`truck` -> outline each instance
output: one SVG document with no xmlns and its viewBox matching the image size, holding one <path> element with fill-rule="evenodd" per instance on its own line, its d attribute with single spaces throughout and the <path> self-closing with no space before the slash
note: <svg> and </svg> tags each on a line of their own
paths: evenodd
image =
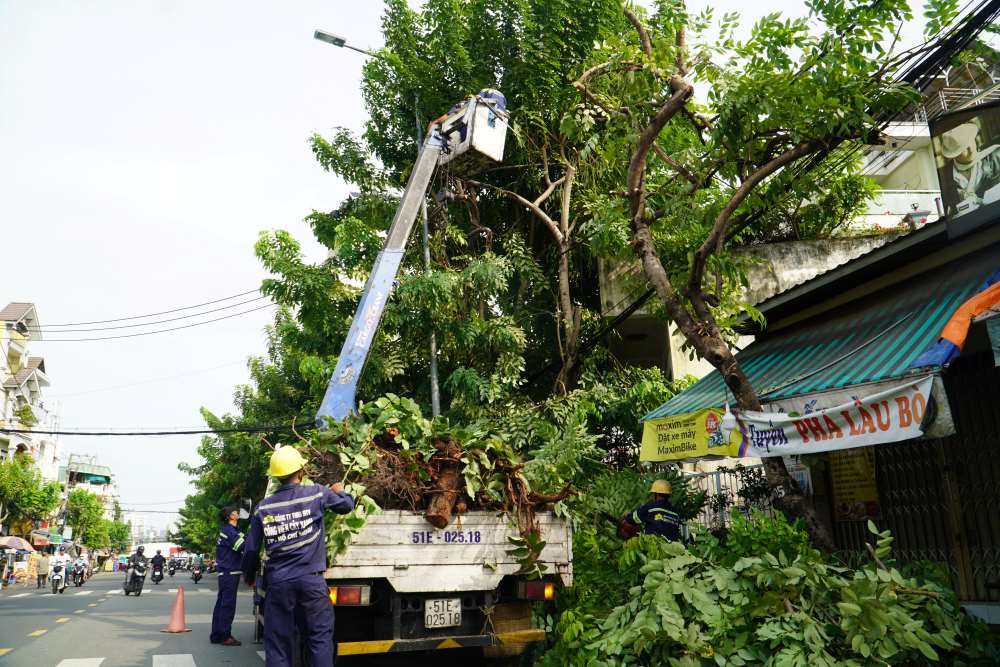
<svg viewBox="0 0 1000 667">
<path fill-rule="evenodd" d="M 520 535 L 511 518 L 494 511 L 471 511 L 455 514 L 448 525 L 437 530 L 420 513 L 394 509 L 370 515 L 345 552 L 336 557 L 324 574 L 336 613 L 334 642 L 339 656 L 393 653 L 465 648 L 481 651 L 486 659 L 502 659 L 521 654 L 529 643 L 545 638 L 542 629 L 531 628 L 531 602 L 553 600 L 558 586 L 572 585 L 572 530 L 569 522 L 550 511 L 536 514 L 540 538 L 546 542 L 536 562 L 544 576 L 529 577 L 513 554 L 512 539 Z M 417 215 L 423 207 L 435 168 L 446 164 L 453 173 L 467 173 L 502 158 L 508 125 L 505 97 L 497 90 L 486 89 L 460 103 L 430 125 L 381 250 L 370 273 L 316 418 L 319 429 L 347 417 L 356 407 L 356 389 Z M 257 603 L 258 633 L 265 621 Z"/>
<path fill-rule="evenodd" d="M 370 517 L 344 554 L 337 557 L 324 574 L 336 612 L 335 637 L 338 656 L 425 651 L 460 648 L 481 649 L 485 659 L 503 659 L 521 654 L 529 643 L 544 639 L 544 631 L 531 627 L 531 602 L 553 600 L 559 585 L 572 585 L 572 531 L 569 522 L 549 512 L 539 514 L 537 518 L 544 545 L 539 560 L 546 574 L 537 580 L 520 573 L 521 564 L 512 556 L 509 538 L 518 534 L 505 515 L 489 511 L 472 511 L 458 516 L 445 529 L 434 529 L 420 513 L 393 509 Z"/>
</svg>

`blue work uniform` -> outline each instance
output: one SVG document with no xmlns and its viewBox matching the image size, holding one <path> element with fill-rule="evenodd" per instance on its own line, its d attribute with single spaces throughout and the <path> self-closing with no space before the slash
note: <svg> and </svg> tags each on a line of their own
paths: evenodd
<svg viewBox="0 0 1000 667">
<path fill-rule="evenodd" d="M 285 484 L 261 502 L 253 515 L 246 543 L 246 555 L 243 562 L 243 572 L 248 582 L 254 581 L 258 566 L 260 548 L 263 544 L 267 557 L 263 583 L 266 593 L 264 599 L 264 638 L 266 667 L 286 667 L 291 666 L 296 632 L 303 639 L 306 652 L 311 658 L 310 664 L 328 666 L 334 662 L 334 611 L 323 575 L 326 568 L 326 547 L 323 517 L 327 509 L 344 515 L 354 509 L 354 500 L 348 493 L 334 492 L 322 485 Z"/>
<path fill-rule="evenodd" d="M 224 641 L 232 635 L 232 625 L 236 609 L 237 593 L 240 579 L 242 560 L 245 544 L 244 534 L 228 523 L 221 526 L 216 545 L 216 560 L 218 572 L 218 594 L 213 613 L 210 641 L 215 644 Z"/>
<path fill-rule="evenodd" d="M 671 541 L 679 540 L 682 522 L 679 515 L 673 510 L 672 506 L 668 500 L 653 500 L 637 509 L 626 517 L 626 521 L 634 525 L 641 525 L 645 533 L 661 536 Z"/>
</svg>

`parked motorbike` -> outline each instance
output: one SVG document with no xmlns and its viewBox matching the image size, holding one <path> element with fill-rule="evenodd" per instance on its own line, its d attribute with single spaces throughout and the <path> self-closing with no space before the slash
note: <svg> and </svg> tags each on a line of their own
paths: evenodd
<svg viewBox="0 0 1000 667">
<path fill-rule="evenodd" d="M 126 596 L 133 592 L 137 596 L 141 595 L 146 575 L 148 570 L 148 566 L 141 563 L 130 565 L 127 571 L 124 586 L 124 592 Z"/>
<path fill-rule="evenodd" d="M 151 578 L 154 584 L 158 584 L 162 581 L 163 577 L 163 572 L 161 567 L 156 567 L 153 571 Z"/>
<path fill-rule="evenodd" d="M 199 582 L 202 577 L 202 568 L 196 564 L 191 567 L 191 577 L 195 584 Z"/>
<path fill-rule="evenodd" d="M 52 567 L 52 572 L 49 576 L 53 594 L 59 593 L 63 593 L 66 587 L 65 574 L 65 569 L 63 565 L 56 565 Z"/>
</svg>

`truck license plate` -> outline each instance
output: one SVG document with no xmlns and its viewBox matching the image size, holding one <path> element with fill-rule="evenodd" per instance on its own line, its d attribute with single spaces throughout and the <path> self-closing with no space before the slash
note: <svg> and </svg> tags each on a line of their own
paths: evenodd
<svg viewBox="0 0 1000 667">
<path fill-rule="evenodd" d="M 425 628 L 434 628 L 458 626 L 461 624 L 461 598 L 450 598 L 448 599 L 429 599 L 425 600 Z"/>
</svg>

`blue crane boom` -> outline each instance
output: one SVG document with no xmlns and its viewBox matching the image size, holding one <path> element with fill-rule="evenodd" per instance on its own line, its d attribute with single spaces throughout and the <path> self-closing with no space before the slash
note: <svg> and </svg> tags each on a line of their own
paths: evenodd
<svg viewBox="0 0 1000 667">
<path fill-rule="evenodd" d="M 436 168 L 440 164 L 452 163 L 452 168 L 465 171 L 473 169 L 487 161 L 496 161 L 502 158 L 507 126 L 506 102 L 502 94 L 493 90 L 486 90 L 456 106 L 447 114 L 432 124 L 407 183 L 389 230 L 383 249 L 378 254 L 359 301 L 358 306 L 316 418 L 318 427 L 325 428 L 327 419 L 342 420 L 354 410 L 356 403 L 356 389 L 406 248 L 409 237 Z"/>
</svg>

